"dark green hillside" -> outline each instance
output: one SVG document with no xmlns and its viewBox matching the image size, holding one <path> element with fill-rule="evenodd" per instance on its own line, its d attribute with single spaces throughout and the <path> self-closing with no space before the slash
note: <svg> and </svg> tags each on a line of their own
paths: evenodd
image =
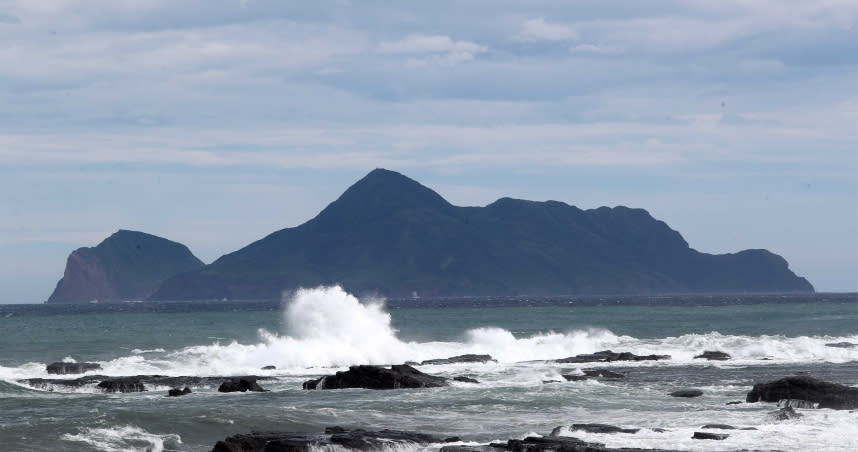
<svg viewBox="0 0 858 452">
<path fill-rule="evenodd" d="M 707 255 L 691 249 L 680 234 L 642 210 L 623 207 L 582 210 L 557 201 L 537 202 L 503 198 L 485 207 L 455 207 L 431 190 L 398 173 L 378 168 L 356 183 L 315 218 L 298 227 L 280 230 L 203 268 L 172 277 L 161 286 L 151 299 L 236 299 L 277 298 L 285 290 L 321 284 L 341 283 L 348 290 L 360 293 L 371 292 L 389 296 L 559 294 L 715 292 L 812 292 L 812 285 L 789 270 L 785 260 L 765 250 L 750 250 L 728 255 Z"/>
</svg>

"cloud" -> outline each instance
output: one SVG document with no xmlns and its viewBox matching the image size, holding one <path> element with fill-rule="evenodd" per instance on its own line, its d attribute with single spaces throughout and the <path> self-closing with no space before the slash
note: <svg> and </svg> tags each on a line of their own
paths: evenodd
<svg viewBox="0 0 858 452">
<path fill-rule="evenodd" d="M 526 42 L 551 41 L 552 42 L 577 40 L 578 34 L 575 29 L 569 26 L 552 24 L 546 23 L 544 18 L 533 19 L 527 20 L 522 24 L 521 31 L 512 38 L 515 40 Z"/>
<path fill-rule="evenodd" d="M 586 54 L 609 55 L 616 55 L 624 53 L 621 49 L 614 47 L 608 46 L 604 46 L 589 44 L 580 44 L 574 46 L 570 48 L 570 53 L 577 54 Z"/>
<path fill-rule="evenodd" d="M 21 23 L 20 19 L 14 16 L 8 14 L 0 13 L 0 24 L 19 24 Z"/>
<path fill-rule="evenodd" d="M 381 42 L 377 47 L 377 52 L 381 54 L 404 55 L 413 55 L 408 61 L 412 65 L 420 65 L 434 63 L 444 65 L 453 65 L 475 59 L 476 55 L 487 51 L 488 47 L 468 41 L 456 41 L 447 36 L 439 35 L 430 35 L 414 34 L 397 41 L 389 41 Z"/>
</svg>

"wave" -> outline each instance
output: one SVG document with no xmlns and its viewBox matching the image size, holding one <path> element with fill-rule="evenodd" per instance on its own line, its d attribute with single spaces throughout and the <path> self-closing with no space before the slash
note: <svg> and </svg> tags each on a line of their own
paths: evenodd
<svg viewBox="0 0 858 452">
<path fill-rule="evenodd" d="M 76 434 L 65 434 L 61 436 L 61 440 L 86 444 L 102 451 L 142 451 L 161 452 L 165 450 L 165 445 L 172 448 L 182 443 L 180 436 L 175 434 L 155 434 L 133 425 L 124 426 L 98 427 L 85 428 Z"/>
<path fill-rule="evenodd" d="M 526 337 L 517 337 L 508 330 L 492 327 L 475 328 L 467 331 L 461 341 L 414 342 L 400 339 L 382 300 L 360 300 L 337 286 L 298 290 L 290 299 L 284 312 L 285 331 L 281 334 L 260 329 L 258 342 L 247 344 L 235 342 L 193 346 L 153 356 L 149 353 L 162 350 L 133 350 L 131 355 L 99 363 L 104 369 L 98 373 L 110 375 L 157 374 L 172 375 L 222 375 L 275 373 L 279 375 L 301 375 L 319 373 L 321 368 L 340 368 L 357 364 L 395 364 L 471 353 L 492 355 L 499 363 L 483 366 L 501 366 L 528 361 L 556 359 L 603 350 L 628 351 L 641 355 L 668 354 L 673 359 L 659 362 L 618 363 L 624 365 L 732 365 L 823 362 L 839 363 L 858 360 L 858 349 L 827 347 L 826 342 L 858 342 L 858 335 L 841 337 L 822 336 L 808 337 L 723 335 L 717 332 L 651 339 L 643 339 L 615 334 L 609 330 L 596 328 L 563 332 L 546 332 Z M 43 363 L 29 363 L 19 367 L 0 367 L 0 379 L 47 377 Z M 694 360 L 694 356 L 706 350 L 719 350 L 730 354 L 734 359 L 721 363 Z M 276 365 L 276 371 L 261 371 L 262 366 Z"/>
</svg>

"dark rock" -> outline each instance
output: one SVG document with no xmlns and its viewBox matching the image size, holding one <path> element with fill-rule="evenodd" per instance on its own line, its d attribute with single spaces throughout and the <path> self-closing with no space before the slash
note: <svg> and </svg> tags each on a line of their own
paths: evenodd
<svg viewBox="0 0 858 452">
<path fill-rule="evenodd" d="M 594 423 L 595 424 L 573 424 L 570 430 L 577 431 L 585 431 L 591 433 L 611 434 L 616 433 L 624 433 L 633 434 L 637 433 L 640 429 L 626 429 L 611 425 Z"/>
<path fill-rule="evenodd" d="M 57 374 L 61 375 L 70 374 L 81 374 L 89 371 L 102 370 L 102 367 L 96 363 L 77 363 L 56 362 L 49 364 L 46 368 L 48 374 Z"/>
<path fill-rule="evenodd" d="M 615 353 L 610 350 L 606 350 L 590 354 L 581 354 L 571 357 L 555 360 L 555 362 L 562 363 L 580 363 L 603 362 L 626 361 L 662 360 L 670 359 L 670 355 L 638 355 L 628 352 Z"/>
<path fill-rule="evenodd" d="M 780 421 L 798 419 L 802 417 L 803 415 L 797 412 L 791 407 L 787 407 L 768 413 L 767 418 L 772 421 Z"/>
<path fill-rule="evenodd" d="M 817 403 L 805 400 L 789 399 L 783 399 L 778 401 L 777 408 L 785 408 L 787 407 L 805 409 L 814 409 L 818 408 L 819 404 Z"/>
<path fill-rule="evenodd" d="M 528 437 L 522 440 L 512 439 L 507 442 L 507 450 L 513 452 L 547 452 L 551 451 L 566 452 L 571 452 L 597 450 L 604 447 L 604 444 L 598 443 L 589 443 L 574 437 L 560 436 L 554 437 Z"/>
<path fill-rule="evenodd" d="M 489 355 L 465 354 L 443 359 L 437 359 L 425 360 L 420 363 L 420 365 L 435 365 L 461 363 L 484 363 L 492 361 L 497 362 Z"/>
<path fill-rule="evenodd" d="M 731 402 L 727 402 L 726 405 L 736 405 L 744 403 L 745 402 L 739 401 L 729 401 Z"/>
<path fill-rule="evenodd" d="M 560 381 L 558 380 L 543 380 L 542 382 L 543 384 L 560 383 Z M 565 379 L 565 376 L 564 377 Z"/>
<path fill-rule="evenodd" d="M 593 378 L 585 375 L 569 375 L 565 374 L 561 376 L 568 381 L 584 381 Z"/>
<path fill-rule="evenodd" d="M 262 367 L 261 370 L 276 370 L 276 366 L 272 365 L 269 365 Z"/>
<path fill-rule="evenodd" d="M 730 425 L 724 424 L 707 424 L 700 427 L 703 429 L 720 429 L 729 430 L 736 429 L 736 427 Z"/>
<path fill-rule="evenodd" d="M 740 428 L 740 430 L 751 431 L 759 430 L 757 428 L 753 427 L 742 427 L 744 428 Z"/>
<path fill-rule="evenodd" d="M 140 375 L 130 377 L 125 377 L 139 380 L 144 384 L 175 387 L 194 386 L 219 386 L 225 379 L 232 378 L 248 378 L 261 381 L 266 380 L 273 380 L 273 377 L 260 377 L 256 376 L 236 377 L 213 376 L 209 377 L 187 376 Z M 75 388 L 98 383 L 105 380 L 116 378 L 102 375 L 87 375 L 73 379 L 47 379 L 35 378 L 18 380 L 18 382 L 27 384 L 35 388 L 49 390 L 54 386 L 61 386 Z"/>
<path fill-rule="evenodd" d="M 461 382 L 479 384 L 480 382 L 476 379 L 464 376 L 458 376 L 453 378 L 453 380 Z"/>
<path fill-rule="evenodd" d="M 117 378 L 112 378 L 104 380 L 98 383 L 97 387 L 108 393 L 112 393 L 119 392 L 123 393 L 132 392 L 141 392 L 146 391 L 145 387 L 141 380 L 137 377 L 119 377 Z"/>
<path fill-rule="evenodd" d="M 468 446 L 463 446 L 459 445 L 455 446 L 444 446 L 439 449 L 439 452 L 499 452 L 506 449 L 506 444 L 495 446 L 490 445 Z"/>
<path fill-rule="evenodd" d="M 625 378 L 624 374 L 608 370 L 600 369 L 585 369 L 583 371 L 584 375 L 592 377 L 597 377 L 609 379 L 620 379 Z"/>
<path fill-rule="evenodd" d="M 704 351 L 703 353 L 694 357 L 695 359 L 717 360 L 721 361 L 728 360 L 732 357 L 730 355 L 724 352 L 718 351 Z"/>
<path fill-rule="evenodd" d="M 668 432 L 668 430 L 661 428 L 651 428 L 652 431 L 658 433 L 663 433 Z"/>
<path fill-rule="evenodd" d="M 685 390 L 680 390 L 669 393 L 669 395 L 673 397 L 690 398 L 699 397 L 703 395 L 703 391 L 695 389 L 689 389 Z"/>
<path fill-rule="evenodd" d="M 727 434 L 723 434 L 703 432 L 695 432 L 691 438 L 701 440 L 724 440 L 730 436 Z"/>
<path fill-rule="evenodd" d="M 218 392 L 245 392 L 249 391 L 254 392 L 267 392 L 257 383 L 256 378 L 250 377 L 244 377 L 240 378 L 234 378 L 223 382 L 218 388 Z"/>
<path fill-rule="evenodd" d="M 746 401 L 751 403 L 760 401 L 769 402 L 777 402 L 783 399 L 798 399 L 818 403 L 818 408 L 847 409 L 853 409 L 858 408 L 858 389 L 839 384 L 826 382 L 805 376 L 794 376 L 772 382 L 756 384 L 751 391 L 747 394 Z"/>
<path fill-rule="evenodd" d="M 178 397 L 192 393 L 191 389 L 190 388 L 186 386 L 184 389 L 180 389 L 176 388 L 168 390 L 168 397 Z"/>
<path fill-rule="evenodd" d="M 829 347 L 842 348 L 854 348 L 858 347 L 858 344 L 849 342 L 840 342 L 836 343 L 830 343 L 824 344 Z"/>
<path fill-rule="evenodd" d="M 432 376 L 421 372 L 411 366 L 403 365 L 394 365 L 389 368 L 368 365 L 350 366 L 349 371 L 341 371 L 329 376 L 325 376 L 315 380 L 308 380 L 303 385 L 303 389 L 309 390 L 316 389 L 333 389 L 356 388 L 379 389 L 422 388 L 448 386 L 447 379 L 442 377 Z"/>
<path fill-rule="evenodd" d="M 447 443 L 456 442 L 460 442 L 461 440 L 461 438 L 457 436 L 452 436 L 454 437 L 449 437 L 444 439 L 443 442 Z"/>
<path fill-rule="evenodd" d="M 372 451 L 388 449 L 392 445 L 422 445 L 441 442 L 438 438 L 419 433 L 393 430 L 370 431 L 358 430 L 326 429 L 326 433 L 322 434 L 291 432 L 255 432 L 230 436 L 215 445 L 211 452 L 308 452 L 314 450 L 345 449 L 349 450 Z"/>
</svg>

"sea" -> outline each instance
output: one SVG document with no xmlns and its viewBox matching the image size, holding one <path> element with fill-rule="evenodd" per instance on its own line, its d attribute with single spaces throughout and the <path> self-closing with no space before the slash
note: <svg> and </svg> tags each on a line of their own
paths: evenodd
<svg viewBox="0 0 858 452">
<path fill-rule="evenodd" d="M 269 301 L 87 303 L 80 305 L 0 304 L 0 451 L 207 451 L 226 436 L 254 431 L 322 432 L 325 427 L 410 430 L 445 437 L 459 436 L 465 445 L 548 434 L 559 425 L 561 433 L 608 446 L 701 451 L 858 451 L 858 410 L 800 409 L 801 419 L 775 422 L 769 414 L 778 408 L 774 403 L 743 403 L 752 385 L 797 374 L 858 387 L 858 348 L 834 347 L 825 344 L 858 343 L 858 294 L 535 297 L 383 300 L 375 297 L 357 297 L 336 286 L 300 290 Z M 103 369 L 94 373 L 112 376 L 150 375 L 203 376 L 259 375 L 272 378 L 258 381 L 269 392 L 219 393 L 215 384 L 192 386 L 192 395 L 166 398 L 167 387 L 148 387 L 146 392 L 105 394 L 93 385 L 71 388 L 59 385 L 30 386 L 20 380 L 50 377 L 45 365 L 58 361 L 99 363 Z M 446 377 L 469 376 L 480 383 L 453 382 L 449 387 L 377 391 L 364 389 L 302 391 L 302 382 L 361 364 L 388 365 L 468 354 L 490 354 L 497 362 L 416 366 L 423 372 Z M 669 360 L 562 365 L 551 360 L 601 351 L 671 355 Z M 711 422 L 738 427 L 724 441 L 692 440 L 693 433 Z M 642 430 L 635 434 L 599 434 L 568 430 L 574 423 L 601 423 Z M 625 379 L 568 381 L 562 375 L 580 375 L 584 369 L 607 369 L 625 374 Z M 732 356 L 725 362 L 693 358 L 704 351 L 723 351 Z M 701 398 L 676 398 L 667 394 L 680 389 L 702 389 Z M 439 450 L 439 443 L 409 450 Z"/>
</svg>

